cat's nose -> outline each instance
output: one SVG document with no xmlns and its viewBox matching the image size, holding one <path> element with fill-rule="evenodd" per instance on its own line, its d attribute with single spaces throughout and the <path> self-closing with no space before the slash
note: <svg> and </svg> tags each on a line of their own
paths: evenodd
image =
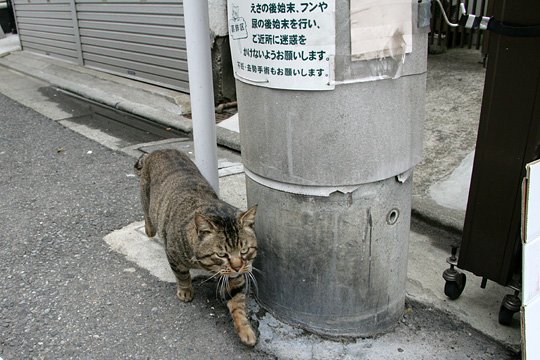
<svg viewBox="0 0 540 360">
<path fill-rule="evenodd" d="M 243 264 L 242 259 L 237 257 L 231 257 L 229 261 L 230 261 L 230 265 L 233 270 L 238 271 L 242 268 Z"/>
</svg>

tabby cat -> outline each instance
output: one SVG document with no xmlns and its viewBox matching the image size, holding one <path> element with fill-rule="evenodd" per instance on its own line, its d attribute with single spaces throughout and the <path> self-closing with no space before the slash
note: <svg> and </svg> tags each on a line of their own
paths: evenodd
<svg viewBox="0 0 540 360">
<path fill-rule="evenodd" d="M 252 346 L 256 343 L 257 338 L 246 315 L 246 297 L 250 281 L 254 281 L 252 273 L 252 264 L 257 252 L 257 242 L 253 228 L 256 211 L 254 206 L 243 213 L 220 199 L 187 155 L 175 150 L 159 150 L 140 157 L 134 167 L 140 178 L 142 204 L 144 212 L 146 234 L 151 238 L 157 234 L 163 240 L 167 258 L 177 281 L 177 296 L 181 301 L 188 302 L 192 300 L 194 294 L 189 269 L 202 268 L 212 273 L 212 277 L 218 277 L 218 290 L 225 299 L 239 337 L 244 344 Z"/>
</svg>

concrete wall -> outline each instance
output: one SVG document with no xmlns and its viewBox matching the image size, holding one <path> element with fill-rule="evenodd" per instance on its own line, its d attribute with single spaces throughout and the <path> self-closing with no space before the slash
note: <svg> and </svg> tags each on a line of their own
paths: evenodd
<svg viewBox="0 0 540 360">
<path fill-rule="evenodd" d="M 210 34 L 213 40 L 212 55 L 212 67 L 214 83 L 214 95 L 216 103 L 228 100 L 232 100 L 236 98 L 236 94 L 235 81 L 232 66 L 228 35 L 227 0 L 208 0 L 209 12 Z"/>
</svg>

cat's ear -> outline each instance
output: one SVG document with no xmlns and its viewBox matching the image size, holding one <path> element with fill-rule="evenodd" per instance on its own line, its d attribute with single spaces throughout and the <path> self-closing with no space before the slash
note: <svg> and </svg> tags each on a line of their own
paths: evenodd
<svg viewBox="0 0 540 360">
<path fill-rule="evenodd" d="M 257 205 L 254 205 L 246 211 L 238 215 L 238 221 L 241 227 L 253 227 L 255 220 L 256 213 L 257 209 Z"/>
<path fill-rule="evenodd" d="M 215 232 L 216 228 L 216 227 L 213 222 L 204 216 L 199 214 L 196 214 L 194 218 L 196 227 L 197 233 L 200 236 L 210 233 Z"/>
</svg>

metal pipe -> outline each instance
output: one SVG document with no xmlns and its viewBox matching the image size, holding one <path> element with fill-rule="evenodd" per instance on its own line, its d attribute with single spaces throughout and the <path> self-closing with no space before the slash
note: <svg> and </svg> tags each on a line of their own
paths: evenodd
<svg viewBox="0 0 540 360">
<path fill-rule="evenodd" d="M 225 109 L 227 109 L 237 107 L 237 101 L 229 101 L 231 102 L 223 103 L 221 104 L 216 107 L 216 113 L 221 114 L 219 113 L 223 113 Z"/>
<path fill-rule="evenodd" d="M 192 111 L 193 132 L 196 163 L 202 174 L 219 195 L 219 184 L 217 160 L 217 147 L 215 123 L 214 101 L 212 71 L 211 64 L 208 4 L 207 0 L 187 0 L 183 1 L 188 67 L 190 95 Z"/>
<path fill-rule="evenodd" d="M 440 0 L 435 0 L 435 1 L 439 6 L 444 19 L 448 26 L 453 27 L 457 27 L 460 25 L 457 23 L 452 23 L 449 19 L 447 15 L 443 5 Z M 459 11 L 459 19 L 462 16 L 467 14 L 463 1 L 460 2 Z"/>
</svg>

